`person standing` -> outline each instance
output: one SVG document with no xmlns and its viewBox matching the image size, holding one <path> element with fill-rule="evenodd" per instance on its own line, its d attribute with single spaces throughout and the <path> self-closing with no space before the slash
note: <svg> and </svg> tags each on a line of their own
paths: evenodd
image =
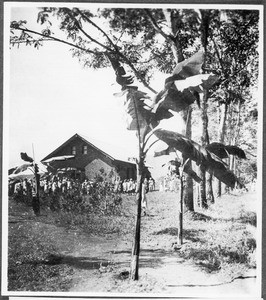
<svg viewBox="0 0 266 300">
<path fill-rule="evenodd" d="M 148 183 L 149 187 L 149 192 L 153 191 L 153 187 L 154 185 L 153 180 L 154 179 L 150 178 Z"/>
<path fill-rule="evenodd" d="M 122 185 L 123 187 L 123 193 L 127 193 L 127 182 L 128 181 L 124 180 Z"/>
<path fill-rule="evenodd" d="M 147 196 L 146 198 L 147 188 L 148 183 L 146 178 L 145 177 L 143 184 L 142 183 L 141 197 L 142 195 L 141 200 L 141 205 L 143 213 L 144 216 L 148 215 L 147 211 L 148 209 Z"/>
</svg>

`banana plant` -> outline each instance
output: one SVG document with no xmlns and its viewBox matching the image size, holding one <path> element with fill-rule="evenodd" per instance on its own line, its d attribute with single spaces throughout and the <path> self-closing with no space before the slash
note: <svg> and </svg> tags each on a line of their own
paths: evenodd
<svg viewBox="0 0 266 300">
<path fill-rule="evenodd" d="M 136 218 L 135 233 L 132 251 L 131 270 L 130 275 L 132 280 L 137 280 L 139 276 L 138 272 L 139 266 L 140 240 L 141 210 L 143 175 L 146 154 L 153 144 L 164 138 L 164 132 L 155 129 L 161 120 L 168 119 L 173 116 L 170 110 L 178 112 L 186 109 L 195 102 L 199 105 L 200 98 L 199 94 L 203 92 L 205 88 L 211 87 L 219 78 L 212 74 L 201 74 L 201 71 L 204 58 L 204 51 L 199 51 L 191 57 L 178 64 L 170 77 L 166 78 L 163 90 L 162 90 L 153 97 L 151 97 L 144 92 L 140 91 L 136 85 L 133 85 L 134 81 L 132 76 L 126 74 L 119 57 L 109 53 L 106 53 L 116 74 L 116 81 L 122 87 L 120 92 L 114 95 L 122 98 L 127 117 L 127 129 L 135 131 L 138 138 L 139 153 L 136 161 L 137 169 L 137 213 Z M 149 144 L 149 140 L 154 134 L 158 139 L 154 142 Z M 184 151 L 189 150 L 186 147 Z"/>
<path fill-rule="evenodd" d="M 34 212 L 36 216 L 39 216 L 40 214 L 40 177 L 38 164 L 34 161 L 34 159 L 28 156 L 27 153 L 25 153 L 21 152 L 20 155 L 22 160 L 28 162 L 28 166 L 33 167 L 33 171 L 35 179 L 35 186 L 33 186 L 32 199 L 32 207 Z"/>
<path fill-rule="evenodd" d="M 166 155 L 178 151 L 182 153 L 182 162 L 180 168 L 180 194 L 179 207 L 178 240 L 177 242 L 179 246 L 183 244 L 183 233 L 182 235 L 183 227 L 183 180 L 182 176 L 184 172 L 191 176 L 196 182 L 200 182 L 201 178 L 197 174 L 192 168 L 188 168 L 187 162 L 191 160 L 193 161 L 205 171 L 206 171 L 213 175 L 229 187 L 234 188 L 237 182 L 241 186 L 243 186 L 233 172 L 229 170 L 228 165 L 221 159 L 227 158 L 231 155 L 238 156 L 239 158 L 246 159 L 245 152 L 237 146 L 225 145 L 215 142 L 203 147 L 195 142 L 178 133 L 166 130 L 158 129 L 154 133 L 159 139 L 165 142 L 168 146 L 167 148 L 159 152 L 155 152 L 154 156 Z"/>
</svg>

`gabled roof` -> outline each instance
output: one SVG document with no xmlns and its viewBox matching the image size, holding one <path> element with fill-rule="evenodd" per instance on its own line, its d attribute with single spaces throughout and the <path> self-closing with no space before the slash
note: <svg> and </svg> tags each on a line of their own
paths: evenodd
<svg viewBox="0 0 266 300">
<path fill-rule="evenodd" d="M 125 152 L 125 150 L 110 144 L 100 141 L 86 137 L 83 135 L 76 134 L 74 135 L 60 146 L 48 155 L 42 159 L 42 161 L 52 157 L 59 151 L 69 143 L 76 138 L 78 138 L 82 140 L 82 141 L 90 146 L 100 152 L 105 156 L 112 160 L 112 161 L 117 160 L 125 162 L 132 164 L 132 163 L 128 161 L 128 157 Z M 93 143 L 89 142 L 88 139 L 93 140 Z"/>
<path fill-rule="evenodd" d="M 89 141 L 90 141 L 90 144 L 93 144 L 95 148 L 101 149 L 102 152 L 107 153 L 108 153 L 109 157 L 112 157 L 113 159 L 127 162 L 131 163 L 133 163 L 129 161 L 129 157 L 137 156 L 135 155 L 137 154 L 133 153 L 133 150 L 122 147 L 117 145 L 111 144 L 107 142 L 93 138 L 89 137 L 85 135 L 80 135 L 84 140 Z"/>
</svg>

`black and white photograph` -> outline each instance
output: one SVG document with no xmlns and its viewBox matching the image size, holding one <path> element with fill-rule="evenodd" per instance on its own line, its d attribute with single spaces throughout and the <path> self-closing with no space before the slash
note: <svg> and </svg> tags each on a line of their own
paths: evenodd
<svg viewBox="0 0 266 300">
<path fill-rule="evenodd" d="M 133 3 L 59 2 L 21 2 L 4 2 L 3 166 L 2 179 L 2 258 L 1 295 L 13 297 L 151 297 L 261 299 L 262 245 L 262 138 L 263 104 L 263 5 Z"/>
</svg>

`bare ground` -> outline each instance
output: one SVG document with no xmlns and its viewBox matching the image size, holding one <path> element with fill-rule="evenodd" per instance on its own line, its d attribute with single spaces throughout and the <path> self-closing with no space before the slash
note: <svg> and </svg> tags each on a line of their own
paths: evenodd
<svg viewBox="0 0 266 300">
<path fill-rule="evenodd" d="M 47 222 L 46 216 L 42 216 L 37 219 L 30 211 L 23 215 L 13 209 L 9 219 L 10 234 L 17 232 L 20 226 L 26 226 L 32 235 L 37 235 L 49 242 L 56 248 L 56 254 L 45 257 L 49 261 L 69 267 L 74 271 L 63 275 L 70 283 L 66 291 L 72 294 L 99 294 L 117 295 L 137 293 L 152 295 L 153 294 L 183 296 L 226 296 L 230 295 L 241 296 L 252 296 L 258 289 L 256 282 L 256 269 L 247 270 L 235 278 L 229 278 L 218 272 L 208 273 L 201 266 L 197 265 L 190 260 L 185 260 L 180 256 L 179 251 L 173 251 L 172 245 L 176 242 L 177 224 L 176 216 L 177 208 L 177 194 L 154 192 L 148 194 L 149 210 L 149 216 L 142 217 L 142 227 L 139 281 L 132 281 L 128 279 L 128 274 L 131 255 L 132 232 L 121 236 L 116 234 L 101 236 L 93 236 L 77 230 L 69 230 Z M 254 211 L 254 195 L 246 195 L 245 202 L 239 202 L 239 208 Z M 128 219 L 131 223 L 134 216 L 134 204 L 127 211 Z M 184 239 L 184 245 L 193 242 L 190 234 L 188 239 Z M 234 200 L 239 201 L 239 196 Z"/>
</svg>

